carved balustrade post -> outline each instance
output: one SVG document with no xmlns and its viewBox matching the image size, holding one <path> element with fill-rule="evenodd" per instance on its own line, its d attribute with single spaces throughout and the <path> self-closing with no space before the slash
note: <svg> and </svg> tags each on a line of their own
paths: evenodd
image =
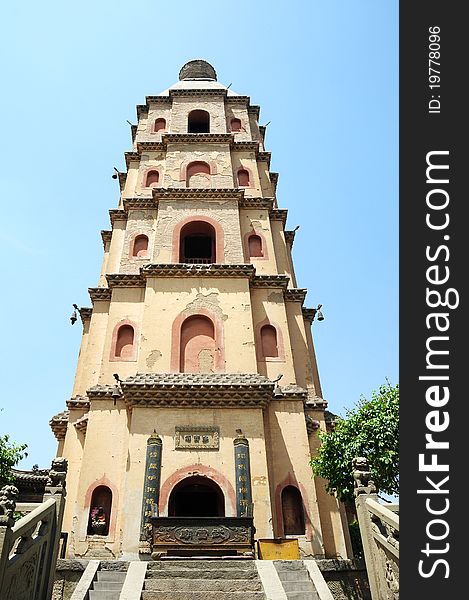
<svg viewBox="0 0 469 600">
<path fill-rule="evenodd" d="M 16 501 L 18 497 L 18 489 L 11 485 L 6 485 L 0 491 L 0 592 L 1 592 L 4 579 L 5 570 L 10 552 L 11 548 L 11 529 L 15 522 L 13 516 L 16 506 Z"/>
<path fill-rule="evenodd" d="M 49 472 L 44 494 L 43 501 L 46 501 L 52 497 L 55 501 L 55 518 L 54 522 L 49 524 L 51 528 L 50 535 L 50 547 L 48 551 L 48 559 L 43 568 L 48 575 L 47 592 L 45 598 L 49 600 L 52 596 L 54 582 L 60 541 L 66 494 L 66 476 L 68 467 L 68 463 L 66 459 L 62 457 L 58 457 L 52 460 L 51 468 Z"/>
</svg>

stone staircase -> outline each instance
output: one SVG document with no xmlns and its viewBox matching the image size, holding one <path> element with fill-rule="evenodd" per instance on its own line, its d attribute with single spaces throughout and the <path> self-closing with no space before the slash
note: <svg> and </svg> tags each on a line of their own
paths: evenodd
<svg viewBox="0 0 469 600">
<path fill-rule="evenodd" d="M 118 600 L 122 589 L 125 578 L 127 573 L 124 571 L 113 571 L 99 570 L 97 573 L 97 580 L 93 582 L 92 587 L 89 592 L 89 600 Z"/>
<path fill-rule="evenodd" d="M 254 561 L 249 559 L 193 560 L 167 560 L 148 563 L 144 588 L 142 595 L 142 600 L 265 600 L 265 594 Z"/>
<path fill-rule="evenodd" d="M 320 597 L 312 581 L 302 560 L 296 560 L 294 561 L 274 561 L 274 565 L 288 600 L 320 600 Z"/>
</svg>

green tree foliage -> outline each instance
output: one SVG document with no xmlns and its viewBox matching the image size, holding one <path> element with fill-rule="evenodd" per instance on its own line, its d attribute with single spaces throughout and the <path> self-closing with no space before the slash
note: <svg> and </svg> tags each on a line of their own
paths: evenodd
<svg viewBox="0 0 469 600">
<path fill-rule="evenodd" d="M 311 463 L 314 474 L 327 480 L 327 492 L 334 494 L 341 500 L 353 500 L 353 491 L 352 462 L 355 457 L 362 456 L 367 458 L 372 471 L 372 478 L 379 491 L 392 495 L 398 494 L 399 490 L 399 385 L 392 386 L 388 383 L 372 393 L 371 401 L 362 397 L 355 408 L 346 412 L 346 418 L 338 420 L 333 431 L 325 433 L 319 432 L 321 446 L 316 457 L 312 458 Z"/>
<path fill-rule="evenodd" d="M 28 455 L 25 451 L 27 444 L 18 444 L 10 440 L 10 436 L 6 434 L 4 435 L 0 435 L 0 488 L 7 484 L 12 483 L 14 478 L 13 479 L 11 469 L 21 460 Z"/>
</svg>

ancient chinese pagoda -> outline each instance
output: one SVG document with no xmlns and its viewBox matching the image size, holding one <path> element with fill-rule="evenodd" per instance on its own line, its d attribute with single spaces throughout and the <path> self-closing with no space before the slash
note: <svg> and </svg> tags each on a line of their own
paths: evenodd
<svg viewBox="0 0 469 600">
<path fill-rule="evenodd" d="M 326 403 L 322 398 L 310 327 L 318 311 L 304 306 L 306 289 L 298 288 L 291 259 L 295 232 L 286 229 L 287 210 L 278 207 L 276 194 L 277 174 L 270 171 L 270 154 L 264 147 L 265 127 L 259 125 L 259 106 L 218 82 L 214 67 L 200 59 L 183 65 L 177 83 L 137 107 L 138 124 L 132 126 L 133 150 L 125 153 L 126 171 L 116 173 L 120 186 L 119 208 L 110 210 L 111 230 L 101 232 L 105 252 L 98 286 L 88 289 L 93 308 L 80 308 L 83 333 L 73 391 L 66 410 L 49 422 L 59 442 L 58 455 L 68 459 L 67 498 L 63 529 L 68 532 L 68 557 L 153 558 L 163 555 L 251 555 L 254 539 L 298 538 L 302 556 L 350 557 L 344 512 L 333 496 L 326 494 L 324 481 L 314 478 L 308 461 L 318 445 L 316 430 L 326 430 Z"/>
</svg>

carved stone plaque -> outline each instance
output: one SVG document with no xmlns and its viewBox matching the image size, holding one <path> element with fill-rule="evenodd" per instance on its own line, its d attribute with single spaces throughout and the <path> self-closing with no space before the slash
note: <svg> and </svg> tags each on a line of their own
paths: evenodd
<svg viewBox="0 0 469 600">
<path fill-rule="evenodd" d="M 254 544 L 254 530 L 253 517 L 151 517 L 153 528 L 153 553 L 156 557 L 171 551 L 177 555 L 178 551 L 201 553 L 208 551 L 224 554 L 228 551 L 236 552 L 237 554 L 252 555 Z"/>
<path fill-rule="evenodd" d="M 212 426 L 175 426 L 175 450 L 189 450 L 193 449 L 202 450 L 219 450 L 219 428 Z"/>
</svg>

